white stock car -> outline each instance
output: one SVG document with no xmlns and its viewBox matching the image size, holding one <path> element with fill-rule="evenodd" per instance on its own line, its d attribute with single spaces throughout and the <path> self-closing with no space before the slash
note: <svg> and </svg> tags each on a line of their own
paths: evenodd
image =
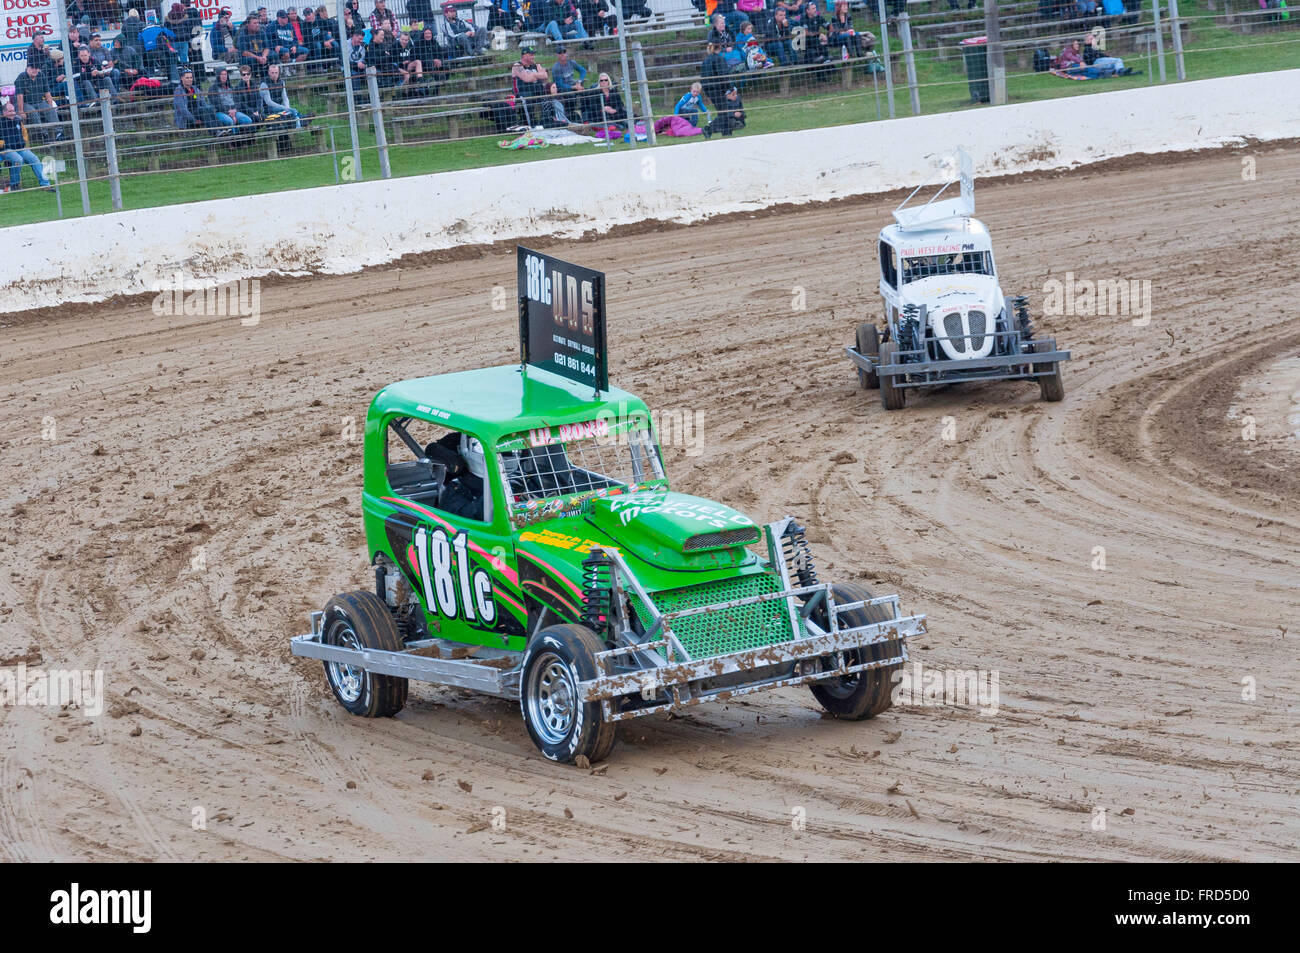
<svg viewBox="0 0 1300 953">
<path fill-rule="evenodd" d="M 856 344 L 845 350 L 857 368 L 862 388 L 880 390 L 882 405 L 888 410 L 903 408 L 907 389 L 976 380 L 1037 379 L 1043 400 L 1060 401 L 1065 392 L 1059 363 L 1070 358 L 1069 351 L 1057 351 L 1054 339 L 1035 339 L 1025 297 L 1007 300 L 999 287 L 990 237 L 986 226 L 975 218 L 971 158 L 958 150 L 960 198 L 939 199 L 949 183 L 942 186 L 924 206 L 906 207 L 921 185 L 894 212 L 895 223 L 884 228 L 879 235 L 880 291 L 884 305 L 885 328 L 868 321 L 858 327 Z"/>
</svg>

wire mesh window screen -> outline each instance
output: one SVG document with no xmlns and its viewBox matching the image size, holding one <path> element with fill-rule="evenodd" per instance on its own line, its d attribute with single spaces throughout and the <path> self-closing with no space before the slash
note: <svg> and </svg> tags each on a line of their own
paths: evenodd
<svg viewBox="0 0 1300 953">
<path fill-rule="evenodd" d="M 904 258 L 903 263 L 904 281 L 909 282 L 928 277 L 959 274 L 993 275 L 991 253 L 987 251 L 912 257 Z"/>
<path fill-rule="evenodd" d="M 634 484 L 664 478 L 659 456 L 648 430 L 636 430 L 631 433 L 578 439 L 499 453 L 507 491 L 513 504 L 590 492 L 624 488 Z M 518 434 L 502 442 L 517 440 Z"/>
</svg>

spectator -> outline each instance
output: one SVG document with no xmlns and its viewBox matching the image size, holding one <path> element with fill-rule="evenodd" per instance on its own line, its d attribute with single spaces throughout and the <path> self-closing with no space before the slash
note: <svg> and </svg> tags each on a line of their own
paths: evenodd
<svg viewBox="0 0 1300 953">
<path fill-rule="evenodd" d="M 859 34 L 853 27 L 853 22 L 848 7 L 848 0 L 835 0 L 834 14 L 828 28 L 828 46 L 832 48 L 839 47 L 846 51 L 849 57 L 860 58 L 869 49 L 874 47 L 874 34 Z"/>
<path fill-rule="evenodd" d="M 257 16 L 250 16 L 245 22 L 239 36 L 237 46 L 241 66 L 251 66 L 256 76 L 260 77 L 265 71 L 271 57 L 271 52 L 267 44 L 267 39 Z"/>
<path fill-rule="evenodd" d="M 214 58 L 233 63 L 238 60 L 237 39 L 235 30 L 231 22 L 231 13 L 229 9 L 224 8 L 219 11 L 217 19 L 210 32 L 210 44 Z"/>
<path fill-rule="evenodd" d="M 347 36 L 360 35 L 364 38 L 366 27 L 364 22 L 356 8 L 355 0 L 347 0 L 344 7 L 344 30 Z"/>
<path fill-rule="evenodd" d="M 715 21 L 717 16 L 723 16 L 725 32 L 734 37 L 739 31 L 741 24 L 749 21 L 749 16 L 736 8 L 736 0 L 719 0 L 715 8 Z M 629 20 L 632 14 L 627 13 Z"/>
<path fill-rule="evenodd" d="M 161 21 L 161 25 L 170 31 L 172 39 L 176 41 L 178 46 L 182 46 L 188 51 L 189 34 L 185 28 L 188 18 L 184 6 L 178 2 L 172 2 L 170 9 Z M 187 62 L 186 58 L 182 58 L 181 63 Z"/>
<path fill-rule="evenodd" d="M 113 55 L 120 74 L 120 88 L 128 90 L 132 89 L 137 81 L 144 75 L 144 65 L 140 50 L 135 45 L 128 45 L 124 42 L 123 35 L 119 34 L 113 41 Z"/>
<path fill-rule="evenodd" d="M 537 104 L 535 121 L 542 126 L 549 128 L 569 128 L 575 125 L 567 114 L 565 99 L 569 98 L 563 94 L 555 82 L 551 82 L 546 86 L 547 96 Z"/>
<path fill-rule="evenodd" d="M 753 32 L 753 25 L 752 21 L 742 25 L 741 41 L 743 45 L 744 60 L 745 68 L 751 70 L 770 68 L 773 64 L 758 39 Z"/>
<path fill-rule="evenodd" d="M 722 44 L 722 54 L 727 66 L 727 72 L 733 72 L 743 71 L 746 67 L 744 49 L 729 39 Z"/>
<path fill-rule="evenodd" d="M 260 85 L 261 101 L 263 117 L 267 118 L 278 113 L 292 118 L 295 129 L 303 128 L 300 113 L 291 107 L 279 64 L 272 63 L 268 66 L 266 75 Z"/>
<path fill-rule="evenodd" d="M 779 8 L 774 11 L 772 23 L 769 29 L 766 47 L 778 65 L 783 66 L 789 66 L 797 63 L 792 43 L 792 32 L 786 9 Z"/>
<path fill-rule="evenodd" d="M 368 50 L 364 43 L 362 34 L 354 33 L 349 38 L 348 62 L 354 81 L 359 80 L 364 82 L 369 63 L 367 61 Z"/>
<path fill-rule="evenodd" d="M 90 38 L 89 49 L 92 61 L 95 65 L 92 77 L 96 84 L 96 89 L 108 88 L 110 97 L 117 99 L 121 78 L 121 74 L 110 51 L 102 46 L 102 39 L 98 33 L 93 33 Z"/>
<path fill-rule="evenodd" d="M 123 40 L 124 46 L 132 46 L 142 49 L 139 39 L 143 26 L 138 11 L 133 8 L 129 10 L 123 22 L 120 35 Z"/>
<path fill-rule="evenodd" d="M 448 58 L 478 55 L 482 50 L 485 37 L 481 38 L 473 26 L 459 18 L 455 6 L 451 3 L 444 3 L 442 7 L 443 17 L 437 21 L 436 35 L 440 45 L 447 52 Z"/>
<path fill-rule="evenodd" d="M 1057 59 L 1057 68 L 1064 70 L 1074 67 L 1079 67 L 1083 65 L 1079 42 L 1077 39 L 1068 42 L 1059 55 Z"/>
<path fill-rule="evenodd" d="M 424 27 L 414 45 L 414 56 L 420 60 L 423 69 L 436 76 L 444 76 L 442 54 L 437 42 L 432 23 Z"/>
<path fill-rule="evenodd" d="M 15 93 L 14 97 L 17 113 L 23 117 L 26 125 L 45 123 L 52 127 L 56 127 L 58 122 L 58 113 L 47 77 L 40 69 L 32 65 L 28 65 L 15 81 Z M 56 141 L 63 139 L 63 131 L 57 128 L 53 137 Z M 41 129 L 39 134 L 43 140 L 48 136 L 48 130 Z"/>
<path fill-rule="evenodd" d="M 489 30 L 499 27 L 506 30 L 522 33 L 524 25 L 520 0 L 493 0 L 488 11 L 488 21 L 487 26 Z M 408 5 L 408 12 L 411 12 L 411 3 L 424 3 L 427 7 L 429 0 L 412 0 Z M 432 22 L 432 11 L 425 17 L 425 22 Z"/>
<path fill-rule="evenodd" d="M 178 129 L 186 130 L 217 126 L 218 122 L 215 112 L 205 97 L 201 96 L 194 84 L 194 74 L 188 67 L 180 72 L 180 81 L 173 94 L 173 107 L 175 123 Z"/>
<path fill-rule="evenodd" d="M 0 114 L 0 162 L 9 164 L 9 181 L 2 191 L 9 192 L 21 189 L 21 168 L 25 163 L 32 169 L 40 187 L 48 191 L 53 191 L 52 187 L 46 178 L 40 161 L 28 147 L 14 103 L 10 101 L 3 104 L 3 110 Z"/>
<path fill-rule="evenodd" d="M 309 62 L 335 58 L 337 50 L 337 37 L 327 32 L 317 17 L 315 8 L 309 6 L 304 9 L 300 26 L 303 44 L 307 49 Z M 313 62 L 311 70 L 318 72 L 322 70 L 321 66 Z"/>
<path fill-rule="evenodd" d="M 559 46 L 556 51 L 557 59 L 551 70 L 551 75 L 559 90 L 564 93 L 583 90 L 583 85 L 587 72 L 585 68 L 570 58 L 567 47 Z"/>
<path fill-rule="evenodd" d="M 31 44 L 27 48 L 25 59 L 27 65 L 35 65 L 44 73 L 50 65 L 50 58 L 49 51 L 45 45 L 45 36 L 42 32 L 33 35 Z"/>
<path fill-rule="evenodd" d="M 367 58 L 368 65 L 376 70 L 379 87 L 395 86 L 399 81 L 396 62 L 395 47 L 386 30 L 381 28 L 372 31 L 372 37 Z"/>
<path fill-rule="evenodd" d="M 755 23 L 756 29 L 766 25 L 766 0 L 736 0 L 736 13 L 745 17 L 747 22 Z M 735 28 L 738 32 L 743 25 L 743 21 Z"/>
<path fill-rule="evenodd" d="M 93 103 L 97 97 L 97 92 L 93 76 L 94 64 L 88 47 L 84 46 L 78 49 L 73 68 L 73 85 L 76 92 L 76 100 L 78 104 Z"/>
<path fill-rule="evenodd" d="M 391 36 L 396 36 L 399 28 L 395 15 L 387 9 L 385 0 L 376 0 L 376 5 L 368 20 L 372 35 L 376 31 L 381 29 L 386 31 Z"/>
<path fill-rule="evenodd" d="M 266 39 L 271 58 L 285 64 L 304 61 L 307 57 L 306 47 L 299 45 L 297 34 L 289 20 L 287 10 L 277 10 L 275 23 L 268 28 Z M 292 75 L 292 68 L 288 67 L 287 75 Z"/>
<path fill-rule="evenodd" d="M 420 59 L 416 57 L 414 47 L 407 32 L 399 32 L 397 44 L 393 51 L 395 64 L 401 85 L 405 86 L 413 83 L 417 84 L 423 82 L 423 65 Z"/>
<path fill-rule="evenodd" d="M 706 48 L 706 56 L 701 65 L 702 86 L 710 102 L 716 110 L 721 107 L 729 81 L 727 77 L 729 69 L 718 43 L 707 43 Z"/>
<path fill-rule="evenodd" d="M 703 101 L 703 87 L 699 81 L 693 83 L 688 91 L 679 99 L 674 108 L 674 114 L 682 116 L 688 120 L 693 126 L 699 127 L 701 122 L 707 119 L 708 110 Z"/>
<path fill-rule="evenodd" d="M 322 4 L 318 6 L 315 12 L 315 27 L 320 40 L 320 58 L 335 59 L 342 61 L 342 52 L 339 39 L 339 26 L 337 20 L 331 17 L 326 6 Z M 326 70 L 326 66 L 322 64 L 321 69 Z"/>
<path fill-rule="evenodd" d="M 706 138 L 711 138 L 713 134 L 719 133 L 724 137 L 730 137 L 735 130 L 745 127 L 746 116 L 738 88 L 733 85 L 727 89 L 724 102 L 718 110 L 716 117 L 705 127 L 703 131 Z"/>
<path fill-rule="evenodd" d="M 534 118 L 529 112 L 541 103 L 551 79 L 547 70 L 535 62 L 535 51 L 530 47 L 521 48 L 520 59 L 512 66 L 511 73 L 512 88 L 517 103 L 523 108 L 529 126 L 540 120 L 540 115 Z"/>
<path fill-rule="evenodd" d="M 718 44 L 720 46 L 733 38 L 730 32 L 725 25 L 725 19 L 723 13 L 715 13 L 711 22 L 711 27 L 706 39 L 706 43 Z"/>
<path fill-rule="evenodd" d="M 240 64 L 239 69 L 240 77 L 239 84 L 233 87 L 235 103 L 238 111 L 248 116 L 256 123 L 262 120 L 260 88 L 254 73 L 254 67 L 248 64 Z"/>
<path fill-rule="evenodd" d="M 611 0 L 595 0 L 593 5 L 594 15 L 589 20 L 584 11 L 584 25 L 591 36 L 599 34 L 610 35 L 617 31 L 617 12 Z"/>
<path fill-rule="evenodd" d="M 819 15 L 817 4 L 812 0 L 805 4 L 802 20 L 802 24 L 806 30 L 805 41 L 805 62 L 821 64 L 827 62 L 829 45 L 827 30 L 824 19 Z"/>
<path fill-rule="evenodd" d="M 599 73 L 597 93 L 594 100 L 595 106 L 594 124 L 608 126 L 612 124 L 626 130 L 628 115 L 625 102 L 621 94 L 613 88 L 609 74 Z"/>
<path fill-rule="evenodd" d="M 579 12 L 573 0 L 546 0 L 544 32 L 554 41 L 558 43 L 565 39 L 587 39 L 588 35 L 581 21 Z"/>
<path fill-rule="evenodd" d="M 624 15 L 630 21 L 634 19 L 647 19 L 652 16 L 652 12 L 644 0 L 623 0 Z"/>
<path fill-rule="evenodd" d="M 1133 75 L 1137 71 L 1127 68 L 1121 58 L 1108 56 L 1098 42 L 1096 33 L 1090 32 L 1085 36 L 1082 57 L 1084 65 L 1097 70 L 1099 76 L 1105 76 L 1113 74 L 1121 76 Z"/>
<path fill-rule="evenodd" d="M 219 123 L 227 128 L 253 124 L 253 118 L 238 109 L 237 90 L 231 83 L 229 78 L 230 70 L 226 67 L 221 67 L 209 88 L 208 94 L 209 102 Z"/>
<path fill-rule="evenodd" d="M 66 99 L 66 72 L 64 68 L 62 51 L 56 47 L 50 47 L 48 51 L 48 64 L 42 73 L 56 99 L 61 102 Z"/>
<path fill-rule="evenodd" d="M 409 0 L 406 4 L 406 16 L 411 32 L 418 32 L 414 29 L 418 23 L 421 27 L 426 22 L 433 22 L 433 12 L 431 0 Z"/>
</svg>

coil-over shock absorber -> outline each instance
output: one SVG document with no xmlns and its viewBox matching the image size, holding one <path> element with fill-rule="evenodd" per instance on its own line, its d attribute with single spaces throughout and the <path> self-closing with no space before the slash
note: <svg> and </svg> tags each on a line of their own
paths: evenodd
<svg viewBox="0 0 1300 953">
<path fill-rule="evenodd" d="M 1022 340 L 1027 341 L 1033 340 L 1033 326 L 1030 316 L 1028 301 L 1027 297 L 1022 294 L 1011 299 L 1016 322 L 1016 327 L 1020 332 Z"/>
<path fill-rule="evenodd" d="M 594 550 L 583 562 L 583 608 L 581 616 L 583 624 L 598 634 L 604 633 L 609 625 L 609 621 L 613 613 L 613 562 L 610 556 L 602 550 Z"/>
<path fill-rule="evenodd" d="M 920 311 L 919 306 L 912 304 L 904 306 L 898 320 L 899 338 L 898 345 L 900 350 L 909 351 L 921 350 L 922 344 L 922 339 Z"/>
<path fill-rule="evenodd" d="M 782 554 L 791 577 L 796 580 L 799 586 L 812 586 L 819 582 L 809 543 L 806 538 L 805 528 L 791 521 L 786 528 L 781 539 Z"/>
</svg>

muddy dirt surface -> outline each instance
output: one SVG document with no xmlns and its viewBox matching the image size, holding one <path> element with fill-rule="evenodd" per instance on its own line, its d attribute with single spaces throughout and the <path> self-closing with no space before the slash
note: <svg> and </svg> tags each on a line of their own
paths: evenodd
<svg viewBox="0 0 1300 953">
<path fill-rule="evenodd" d="M 892 204 L 865 202 L 584 242 L 570 257 L 608 272 L 613 380 L 666 411 L 702 411 L 702 452 L 667 451 L 676 487 L 736 505 L 762 521 L 789 513 L 808 521 L 824 578 L 863 581 L 929 616 L 930 633 L 913 654 L 927 669 L 997 671 L 997 714 L 969 706 L 901 706 L 868 723 L 829 721 L 805 689 L 782 690 L 629 723 L 603 771 L 557 766 L 538 756 L 512 703 L 417 684 L 398 718 L 374 722 L 348 717 L 329 696 L 318 664 L 291 658 L 287 641 L 333 593 L 369 584 L 359 515 L 359 431 L 371 393 L 391 380 L 515 360 L 514 314 L 491 309 L 496 284 L 513 293 L 515 260 L 507 253 L 266 286 L 256 328 L 229 318 L 156 316 L 142 300 L 8 324 L 0 373 L 0 665 L 104 670 L 104 716 L 23 706 L 0 710 L 0 851 L 6 859 L 1120 859 L 1300 859 L 1298 685 L 1300 681 L 1300 478 L 1284 400 L 1251 399 L 1253 378 L 1300 350 L 1293 303 L 1300 295 L 1300 153 L 1261 147 L 1253 182 L 1235 152 L 978 188 L 979 212 L 993 230 L 1004 289 L 1029 293 L 1037 313 L 1049 277 L 1152 279 L 1152 321 L 1139 328 L 1127 316 L 1038 318 L 1072 352 L 1063 404 L 1042 404 L 1029 384 L 998 383 L 926 392 L 887 416 L 841 355 L 858 321 L 879 311 L 873 244 Z M 1258 439 L 1244 441 L 1241 414 L 1252 414 Z M 808 309 L 791 311 L 800 286 Z"/>
</svg>

